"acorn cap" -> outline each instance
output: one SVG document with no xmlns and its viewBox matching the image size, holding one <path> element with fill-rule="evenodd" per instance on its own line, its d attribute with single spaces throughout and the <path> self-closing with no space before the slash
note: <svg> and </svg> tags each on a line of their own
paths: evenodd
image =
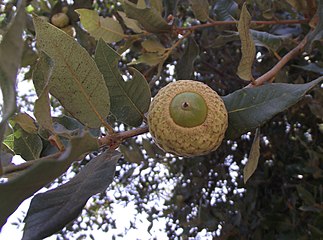
<svg viewBox="0 0 323 240">
<path fill-rule="evenodd" d="M 200 82 L 189 80 L 181 80 L 169 84 L 160 90 L 153 100 L 150 106 L 147 117 L 150 132 L 156 143 L 159 146 L 167 152 L 172 153 L 176 155 L 189 157 L 206 154 L 217 149 L 221 143 L 228 125 L 228 113 L 222 100 L 218 94 L 205 84 Z"/>
</svg>

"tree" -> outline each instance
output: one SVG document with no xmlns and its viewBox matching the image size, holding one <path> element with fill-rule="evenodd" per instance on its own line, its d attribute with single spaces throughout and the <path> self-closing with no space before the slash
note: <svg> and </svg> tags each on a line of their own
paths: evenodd
<svg viewBox="0 0 323 240">
<path fill-rule="evenodd" d="M 25 219 L 24 239 L 40 239 L 58 232 L 62 238 L 69 232 L 77 233 L 83 228 L 77 216 L 86 216 L 86 230 L 96 225 L 106 231 L 114 226 L 114 220 L 108 214 L 113 210 L 113 202 L 134 202 L 138 213 L 146 212 L 152 228 L 156 219 L 163 218 L 167 220 L 165 230 L 170 239 L 194 237 L 204 229 L 213 237 L 223 239 L 318 239 L 323 237 L 322 182 L 323 175 L 322 124 L 322 58 L 323 0 L 281 1 L 187 1 L 149 0 L 127 1 L 76 1 L 72 4 L 62 1 L 36 1 L 1 1 L 0 81 L 3 98 L 0 130 L 2 143 L 0 173 L 0 223 L 2 227 L 23 200 L 33 195 L 40 189 L 56 181 L 60 186 L 34 196 Z M 148 132 L 146 116 L 151 99 L 165 84 L 180 79 L 191 79 L 205 83 L 221 95 L 229 114 L 229 126 L 220 148 L 206 155 L 189 158 L 178 157 L 165 153 L 155 145 Z M 16 86 L 17 74 L 20 67 L 28 70 L 23 76 L 25 81 L 32 81 L 37 95 L 36 102 L 24 102 L 33 110 L 34 116 L 19 111 Z M 60 178 L 69 168 L 77 174 L 63 185 Z M 12 156 L 20 154 L 27 162 L 19 165 L 11 164 Z M 112 199 L 104 193 L 108 189 L 121 192 Z M 163 208 L 148 205 L 156 199 L 163 204 Z M 60 116 L 52 117 L 54 109 L 60 111 Z"/>
</svg>

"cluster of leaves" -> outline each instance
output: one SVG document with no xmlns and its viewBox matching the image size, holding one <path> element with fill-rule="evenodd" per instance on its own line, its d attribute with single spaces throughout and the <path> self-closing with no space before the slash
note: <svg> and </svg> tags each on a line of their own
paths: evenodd
<svg viewBox="0 0 323 240">
<path fill-rule="evenodd" d="M 25 218 L 24 239 L 40 239 L 60 230 L 79 215 L 90 197 L 103 192 L 110 185 L 111 189 L 127 188 L 127 194 L 122 194 L 114 201 L 135 201 L 138 212 L 147 211 L 151 224 L 160 217 L 167 218 L 169 223 L 165 228 L 170 238 L 177 237 L 177 229 L 182 229 L 182 237 L 196 236 L 203 228 L 215 234 L 220 228 L 222 237 L 268 238 L 283 237 L 291 238 L 322 237 L 322 194 L 320 182 L 322 178 L 322 138 L 318 123 L 323 120 L 321 110 L 322 96 L 321 89 L 317 89 L 314 96 L 285 112 L 322 81 L 320 66 L 323 10 L 323 1 L 273 1 L 265 3 L 250 0 L 246 5 L 241 1 L 165 1 L 157 0 L 143 1 L 84 1 L 69 4 L 59 1 L 7 2 L 1 24 L 3 30 L 0 46 L 0 81 L 3 98 L 0 132 L 2 143 L 0 173 L 3 180 L 0 184 L 0 226 L 4 225 L 7 219 L 23 201 L 67 171 L 71 164 L 82 159 L 87 155 L 90 159 L 85 166 L 73 167 L 78 174 L 68 182 L 47 192 L 35 195 Z M 134 136 L 148 131 L 144 122 L 151 98 L 162 86 L 175 79 L 194 79 L 209 85 L 222 95 L 229 114 L 229 125 L 225 140 L 219 150 L 206 156 L 184 159 L 164 154 L 148 137 L 135 140 Z M 30 71 L 23 77 L 32 80 L 38 97 L 33 106 L 35 119 L 27 114 L 17 111 L 15 86 L 19 66 L 29 67 Z M 275 63 L 286 61 L 278 56 L 291 52 L 291 46 L 302 52 L 305 47 L 309 54 L 308 59 L 295 58 L 293 65 L 275 70 L 276 83 L 253 87 L 245 87 L 250 81 L 255 85 Z M 67 6 L 70 23 L 76 30 L 76 39 L 71 37 L 39 16 L 50 17 Z M 165 192 L 164 209 L 149 208 L 146 203 Z M 106 207 L 100 199 L 87 208 L 87 215 L 97 217 L 100 207 Z M 27 162 L 17 166 L 10 162 L 15 154 L 21 155 Z M 51 108 L 60 105 L 65 115 L 53 118 Z M 161 182 L 171 182 L 174 188 L 170 191 Z M 168 175 L 158 174 L 161 165 L 167 170 Z M 78 232 L 80 223 L 75 222 L 70 229 Z M 113 180 L 117 162 L 121 158 L 118 164 L 122 167 Z M 297 43 L 299 34 L 305 39 L 303 45 Z M 259 158 L 262 162 L 253 176 Z M 254 141 L 249 137 L 256 128 Z M 280 25 L 275 25 L 277 16 L 281 19 Z M 262 54 L 255 63 L 256 52 Z M 242 185 L 253 175 L 248 185 Z M 113 219 L 108 219 L 109 224 L 113 227 Z M 290 18 L 301 19 L 291 23 Z M 141 174 L 133 174 L 136 168 Z M 128 131 L 113 131 L 124 128 Z"/>
</svg>

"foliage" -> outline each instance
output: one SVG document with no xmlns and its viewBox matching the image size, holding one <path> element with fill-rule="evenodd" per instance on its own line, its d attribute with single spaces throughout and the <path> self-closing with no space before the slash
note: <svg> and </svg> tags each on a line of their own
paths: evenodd
<svg viewBox="0 0 323 240">
<path fill-rule="evenodd" d="M 147 213 L 150 224 L 147 229 L 149 233 L 159 219 L 166 219 L 164 230 L 170 239 L 195 237 L 205 232 L 214 238 L 229 239 L 319 239 L 323 237 L 322 182 L 323 175 L 322 102 L 322 56 L 323 0 L 281 1 L 230 1 L 214 0 L 204 1 L 138 0 L 76 1 L 72 4 L 58 0 L 44 0 L 0 2 L 0 83 L 3 99 L 1 110 L 0 137 L 2 144 L 0 155 L 0 228 L 25 198 L 31 197 L 40 189 L 56 181 L 59 186 L 44 193 L 38 193 L 33 198 L 25 220 L 24 239 L 40 239 L 56 233 L 62 238 L 72 233 L 78 235 L 84 227 L 77 216 L 87 216 L 86 229 L 93 229 L 95 225 L 106 231 L 114 227 L 113 204 L 134 204 L 138 213 Z M 208 155 L 191 158 L 182 158 L 165 153 L 154 144 L 148 133 L 145 117 L 152 97 L 167 83 L 184 78 L 205 82 L 222 96 L 229 114 L 229 127 L 221 147 Z M 30 81 L 37 95 L 36 103 L 24 101 L 28 109 L 33 109 L 33 114 L 21 111 L 20 94 L 15 87 L 17 81 Z M 52 15 L 64 11 L 69 18 L 70 33 L 49 23 Z M 60 179 L 68 169 L 76 173 L 75 177 L 62 185 Z M 12 156 L 19 154 L 27 161 L 17 166 L 12 163 Z M 107 195 L 108 191 L 121 192 L 112 199 Z M 62 109 L 59 117 L 53 117 L 56 109 Z M 26 72 L 22 76 L 17 74 L 23 67 Z M 136 223 L 132 220 L 130 228 L 136 228 Z M 164 205 L 159 209 L 155 202 Z"/>
</svg>

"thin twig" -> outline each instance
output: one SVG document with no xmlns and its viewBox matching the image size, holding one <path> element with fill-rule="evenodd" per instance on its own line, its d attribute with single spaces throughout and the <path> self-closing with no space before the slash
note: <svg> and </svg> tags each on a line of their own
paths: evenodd
<svg viewBox="0 0 323 240">
<path fill-rule="evenodd" d="M 99 144 L 99 146 L 107 146 L 114 149 L 118 147 L 125 139 L 140 135 L 149 131 L 147 124 L 146 126 L 140 127 L 130 130 L 122 132 L 111 134 L 113 135 L 107 135 L 103 137 L 98 140 Z"/>
<path fill-rule="evenodd" d="M 163 60 L 163 61 L 158 64 L 157 73 L 149 82 L 149 87 L 152 88 L 153 88 L 154 85 L 161 75 L 163 65 L 166 59 Z"/>
<path fill-rule="evenodd" d="M 128 131 L 121 132 L 120 131 L 119 136 L 122 140 L 126 140 L 125 139 L 140 135 L 144 133 L 147 133 L 149 130 L 148 126 L 146 124 L 145 126 L 136 128 L 137 129 L 133 129 Z"/>
<path fill-rule="evenodd" d="M 289 61 L 294 58 L 302 52 L 303 52 L 305 46 L 307 42 L 307 38 L 305 37 L 296 47 L 289 52 L 283 57 L 281 59 L 276 65 L 267 72 L 258 78 L 251 84 L 247 85 L 247 87 L 249 87 L 258 86 L 263 84 L 268 81 L 272 81 L 276 75 L 287 63 Z"/>
<path fill-rule="evenodd" d="M 189 31 L 186 31 L 184 35 L 173 45 L 169 48 L 167 50 L 164 54 L 163 59 L 163 61 L 158 64 L 158 69 L 157 73 L 152 79 L 149 83 L 150 88 L 152 88 L 157 80 L 158 80 L 161 74 L 163 65 L 166 60 L 174 50 L 175 49 L 181 44 L 183 40 L 187 38 L 188 36 L 192 34 L 192 31 L 188 30 Z"/>
<path fill-rule="evenodd" d="M 221 25 L 234 25 L 238 24 L 238 21 L 211 21 L 213 22 L 197 25 L 196 25 L 189 27 L 177 27 L 176 30 L 179 31 L 193 31 L 200 28 L 204 28 L 209 27 Z M 282 20 L 262 21 L 251 21 L 251 25 L 268 25 L 287 24 L 297 24 L 308 23 L 309 21 L 309 19 L 304 19 L 302 20 Z"/>
</svg>

